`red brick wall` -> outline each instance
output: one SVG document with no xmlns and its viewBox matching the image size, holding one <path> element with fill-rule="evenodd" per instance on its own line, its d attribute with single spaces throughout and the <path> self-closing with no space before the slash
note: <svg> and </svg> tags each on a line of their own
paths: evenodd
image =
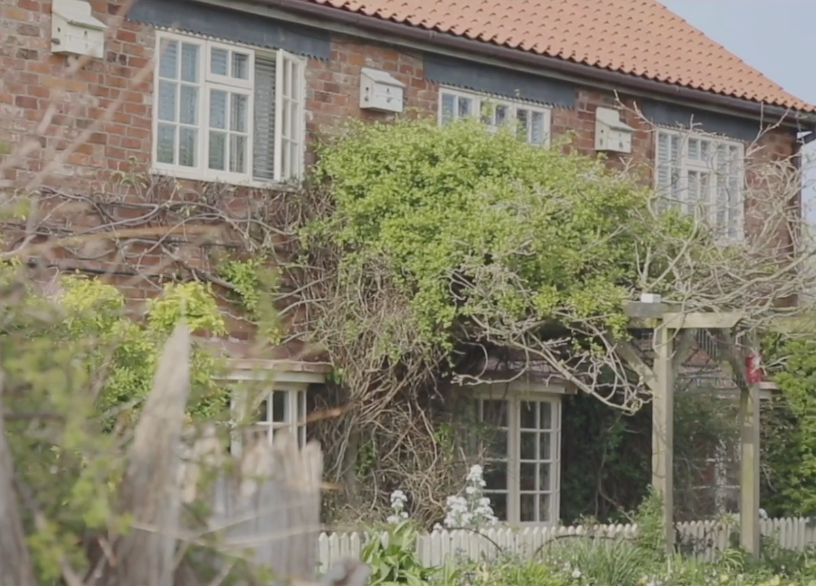
<svg viewBox="0 0 816 586">
<path fill-rule="evenodd" d="M 127 172 L 135 161 L 137 170 L 146 168 L 151 158 L 152 76 L 144 72 L 154 52 L 155 40 L 152 28 L 128 22 L 112 30 L 112 36 L 106 42 L 104 59 L 92 59 L 76 71 L 68 58 L 50 53 L 51 2 L 47 0 L 21 0 L 0 4 L 0 141 L 18 145 L 31 141 L 31 151 L 0 177 L 1 185 L 23 186 L 43 170 L 44 161 L 62 157 L 43 179 L 41 183 L 64 191 L 84 193 L 104 188 L 114 172 Z M 332 40 L 330 60 L 311 59 L 307 68 L 307 132 L 311 138 L 330 131 L 345 118 L 386 119 L 389 115 L 359 110 L 359 70 L 365 66 L 385 70 L 406 84 L 407 109 L 422 115 L 437 115 L 438 86 L 425 81 L 420 54 L 336 34 Z M 552 115 L 552 130 L 555 137 L 571 130 L 577 134 L 573 147 L 592 154 L 594 144 L 595 110 L 599 105 L 614 106 L 614 95 L 583 89 L 573 109 L 555 108 Z M 625 114 L 626 121 L 638 129 L 634 136 L 632 161 L 646 164 L 653 156 L 653 141 L 649 130 L 633 114 Z M 119 9 L 122 0 L 92 0 L 95 15 L 110 22 Z M 789 135 L 775 132 L 766 139 L 776 155 L 788 154 L 793 147 Z M 91 223 L 90 214 L 72 209 L 65 226 Z M 159 288 L 138 285 L 128 294 L 136 298 L 155 295 Z M 146 249 L 137 262 L 154 267 L 162 258 Z M 66 146 L 83 133 L 88 133 L 87 140 L 72 152 L 65 152 Z M 247 203 L 234 193 L 230 205 L 240 210 Z M 53 103 L 53 115 L 47 124 L 41 122 Z M 614 165 L 622 163 L 619 157 L 611 156 Z M 99 268 L 101 264 L 88 261 L 88 266 Z M 110 109 L 110 120 L 103 121 Z"/>
<path fill-rule="evenodd" d="M 151 142 L 152 75 L 144 75 L 142 84 L 133 83 L 153 56 L 155 43 L 152 28 L 125 21 L 106 43 L 105 60 L 91 60 L 78 71 L 73 71 L 66 57 L 52 54 L 50 50 L 50 0 L 18 0 L 15 7 L 7 3 L 0 7 L 0 62 L 3 84 L 0 93 L 0 139 L 15 144 L 33 138 L 40 144 L 19 168 L 6 172 L 5 180 L 23 181 L 41 168 L 44 151 L 74 138 L 104 116 L 111 103 L 122 102 L 110 120 L 93 132 L 86 143 L 68 156 L 52 177 L 64 187 L 68 178 L 80 188 L 87 181 L 104 179 L 107 174 L 99 170 L 129 170 L 131 157 L 143 165 L 148 164 Z M 359 109 L 359 70 L 366 66 L 386 70 L 406 84 L 407 108 L 420 114 L 436 115 L 438 86 L 424 80 L 421 55 L 336 34 L 332 39 L 331 60 L 310 59 L 307 70 L 307 129 L 310 136 L 328 132 L 345 118 L 382 119 L 389 115 Z M 577 134 L 573 146 L 587 153 L 594 152 L 594 111 L 599 106 L 615 106 L 613 94 L 588 89 L 580 91 L 574 109 L 554 108 L 552 116 L 552 130 L 555 137 L 571 130 Z M 632 160 L 646 162 L 653 158 L 653 141 L 648 128 L 629 111 L 623 117 L 638 130 L 634 135 Z M 791 134 L 777 130 L 764 138 L 775 154 L 784 155 L 792 152 Z M 91 4 L 98 17 L 109 20 L 119 9 L 120 1 L 93 0 Z M 51 101 L 56 101 L 56 112 L 45 132 L 37 128 Z"/>
</svg>

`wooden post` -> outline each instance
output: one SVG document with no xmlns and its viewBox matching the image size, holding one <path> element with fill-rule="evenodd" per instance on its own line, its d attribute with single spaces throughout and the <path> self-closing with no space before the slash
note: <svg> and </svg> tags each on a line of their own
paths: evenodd
<svg viewBox="0 0 816 586">
<path fill-rule="evenodd" d="M 741 449 L 740 470 L 740 545 L 755 558 L 759 557 L 760 543 L 759 512 L 760 474 L 760 383 L 755 382 L 740 390 L 740 422 L 741 434 L 740 445 Z"/>
<path fill-rule="evenodd" d="M 673 552 L 674 540 L 673 509 L 673 424 L 674 378 L 672 365 L 673 355 L 673 337 L 670 329 L 665 322 L 661 322 L 655 330 L 655 349 L 654 370 L 656 386 L 652 403 L 652 485 L 663 501 L 663 518 L 666 548 L 669 553 Z"/>
</svg>

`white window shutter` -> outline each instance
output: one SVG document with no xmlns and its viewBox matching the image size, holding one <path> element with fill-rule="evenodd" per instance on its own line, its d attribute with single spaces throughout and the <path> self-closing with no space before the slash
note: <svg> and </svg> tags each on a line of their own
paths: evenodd
<svg viewBox="0 0 816 586">
<path fill-rule="evenodd" d="M 280 181 L 283 176 L 282 168 L 283 160 L 282 154 L 283 140 L 284 110 L 283 99 L 284 87 L 284 73 L 285 65 L 283 51 L 279 50 L 277 54 L 275 91 L 276 89 L 275 110 L 275 121 L 276 119 L 274 138 L 274 158 L 275 180 Z"/>
<path fill-rule="evenodd" d="M 277 83 L 277 57 L 256 55 L 255 62 L 255 77 L 253 127 L 253 166 L 252 171 L 253 179 L 264 181 L 275 180 L 276 159 L 276 145 L 277 95 L 276 91 Z"/>
<path fill-rule="evenodd" d="M 672 176 L 671 162 L 672 158 L 671 155 L 670 138 L 668 134 L 663 132 L 658 131 L 657 138 L 656 158 L 657 160 L 657 186 L 658 190 L 663 197 L 670 193 Z"/>
<path fill-rule="evenodd" d="M 285 181 L 298 176 L 302 174 L 305 143 L 305 117 L 304 113 L 305 95 L 305 59 L 279 49 L 278 53 L 276 90 L 277 94 L 276 104 L 275 155 L 276 180 Z"/>
</svg>

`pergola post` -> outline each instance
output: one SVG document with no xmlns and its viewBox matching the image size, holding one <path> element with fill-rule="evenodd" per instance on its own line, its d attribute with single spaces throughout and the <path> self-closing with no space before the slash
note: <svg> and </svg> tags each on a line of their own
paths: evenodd
<svg viewBox="0 0 816 586">
<path fill-rule="evenodd" d="M 664 323 L 660 323 L 655 330 L 655 346 L 654 371 L 656 387 L 652 402 L 652 487 L 661 496 L 663 504 L 663 519 L 665 544 L 668 552 L 673 551 L 674 543 L 673 504 L 673 421 L 674 399 L 674 370 L 672 366 L 674 343 L 674 337 L 669 327 Z"/>
<path fill-rule="evenodd" d="M 740 432 L 740 545 L 756 559 L 760 553 L 760 533 L 759 520 L 760 498 L 760 408 L 761 392 L 760 377 L 756 376 L 758 367 L 754 362 L 755 355 L 749 355 L 748 359 L 743 362 L 745 366 L 743 379 L 747 385 L 741 385 L 739 414 Z M 752 346 L 756 347 L 756 340 L 752 340 Z"/>
</svg>

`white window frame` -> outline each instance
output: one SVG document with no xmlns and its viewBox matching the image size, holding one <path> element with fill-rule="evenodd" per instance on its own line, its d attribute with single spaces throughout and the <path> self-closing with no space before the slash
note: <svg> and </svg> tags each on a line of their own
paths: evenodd
<svg viewBox="0 0 816 586">
<path fill-rule="evenodd" d="M 507 524 L 525 526 L 555 525 L 559 523 L 560 509 L 561 465 L 561 417 L 563 388 L 553 385 L 524 385 L 512 383 L 508 385 L 485 385 L 476 387 L 474 394 L 477 404 L 477 419 L 482 422 L 482 405 L 484 401 L 504 401 L 507 408 L 507 484 L 506 488 L 507 500 Z M 551 428 L 548 432 L 540 430 L 536 433 L 550 433 L 550 459 L 524 460 L 528 463 L 539 463 L 549 462 L 550 470 L 549 505 L 547 521 L 521 521 L 521 495 L 525 493 L 538 495 L 544 492 L 538 485 L 535 491 L 523 491 L 520 486 L 521 456 L 521 404 L 528 401 L 547 403 L 551 406 Z M 486 475 L 489 474 L 489 460 L 484 465 Z M 489 488 L 485 496 L 491 497 Z"/>
<path fill-rule="evenodd" d="M 669 199 L 669 205 L 678 206 L 682 212 L 696 215 L 722 234 L 721 241 L 726 242 L 738 242 L 744 239 L 745 205 L 745 170 L 744 165 L 745 145 L 741 142 L 701 132 L 659 128 L 655 131 L 654 186 L 659 196 Z M 672 151 L 668 162 L 660 159 L 660 141 L 664 136 Z M 731 161 L 725 171 L 720 168 L 717 161 L 723 149 L 730 157 Z M 736 190 L 736 194 L 724 196 L 729 200 L 732 196 L 736 201 L 725 203 L 725 207 L 720 206 L 721 188 L 727 191 Z M 690 190 L 704 187 L 696 201 L 691 201 Z M 668 179 L 669 185 L 661 185 L 661 171 Z M 705 160 L 702 153 L 704 143 L 709 153 L 709 159 Z M 708 176 L 707 186 L 698 179 Z M 723 213 L 725 217 L 724 223 L 720 218 Z M 695 181 L 690 181 L 690 177 L 696 177 Z"/>
<path fill-rule="evenodd" d="M 528 124 L 528 132 L 527 143 L 545 147 L 550 147 L 552 108 L 528 101 L 495 96 L 487 94 L 458 89 L 445 86 L 441 86 L 439 90 L 438 107 L 438 126 L 445 124 L 443 102 L 445 96 L 453 96 L 457 101 L 457 105 L 459 99 L 466 99 L 471 101 L 471 107 L 466 115 L 479 117 L 491 130 L 495 131 L 499 129 L 493 124 L 493 120 L 489 123 L 483 118 L 484 109 L 489 108 L 493 114 L 499 106 L 508 109 L 507 116 L 508 123 L 517 120 L 518 110 L 525 110 L 543 116 L 543 135 L 541 143 L 532 143 L 529 138 L 533 128 Z M 461 117 L 455 109 L 454 120 Z"/>
<path fill-rule="evenodd" d="M 242 447 L 242 439 L 247 432 L 262 434 L 271 446 L 277 431 L 284 430 L 297 439 L 300 447 L 305 446 L 307 430 L 307 384 L 270 382 L 267 388 L 259 389 L 260 381 L 247 382 L 232 381 L 230 433 L 230 452 L 235 455 L 240 455 Z M 281 392 L 286 397 L 283 416 L 280 421 L 274 421 L 273 412 L 273 396 Z M 266 419 L 258 421 L 253 421 L 258 409 L 266 402 Z"/>
<path fill-rule="evenodd" d="M 305 109 L 306 83 L 305 79 L 306 59 L 282 50 L 263 50 L 244 44 L 212 40 L 199 35 L 158 30 L 156 34 L 156 66 L 154 70 L 154 94 L 152 115 L 151 173 L 179 178 L 260 187 L 299 179 L 303 177 L 305 166 L 306 132 L 306 114 Z M 167 41 L 199 45 L 198 67 L 199 71 L 197 121 L 198 137 L 196 153 L 198 165 L 190 167 L 158 161 L 158 150 L 160 57 Z M 211 89 L 217 89 L 233 93 L 240 93 L 248 95 L 246 167 L 246 173 L 235 173 L 228 170 L 208 169 L 209 113 Z M 257 179 L 253 176 L 254 114 L 254 94 L 255 58 L 260 55 L 276 58 L 275 136 L 271 138 L 275 148 L 274 180 Z M 292 80 L 296 100 L 292 109 L 295 113 L 285 121 L 290 134 L 289 138 L 296 147 L 295 157 L 290 157 L 291 164 L 283 168 L 280 151 L 282 140 L 282 71 L 289 66 L 294 73 Z M 244 52 L 249 55 L 248 80 L 243 80 L 211 73 L 211 56 L 213 48 Z M 176 142 L 176 157 L 179 150 Z"/>
</svg>

